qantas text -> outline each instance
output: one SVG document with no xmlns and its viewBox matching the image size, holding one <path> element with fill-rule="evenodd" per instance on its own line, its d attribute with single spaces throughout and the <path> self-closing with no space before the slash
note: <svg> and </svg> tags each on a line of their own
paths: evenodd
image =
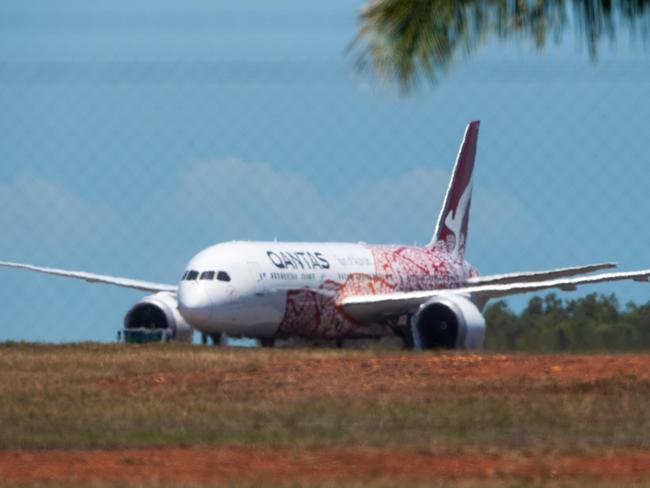
<svg viewBox="0 0 650 488">
<path fill-rule="evenodd" d="M 270 260 L 277 268 L 284 269 L 292 268 L 293 269 L 329 269 L 330 265 L 327 259 L 324 258 L 320 252 L 279 252 L 267 251 L 267 254 Z"/>
</svg>

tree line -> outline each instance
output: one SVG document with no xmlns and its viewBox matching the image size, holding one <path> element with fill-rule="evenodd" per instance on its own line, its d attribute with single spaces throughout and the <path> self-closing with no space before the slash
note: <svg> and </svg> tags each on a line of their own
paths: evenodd
<svg viewBox="0 0 650 488">
<path fill-rule="evenodd" d="M 550 294 L 545 297 L 533 297 L 519 314 L 512 311 L 504 301 L 499 301 L 487 307 L 484 314 L 487 322 L 485 349 L 495 351 L 567 352 L 584 351 L 634 351 L 650 349 L 650 302 L 640 306 L 631 302 L 622 307 L 614 294 L 604 295 L 594 293 L 578 299 L 564 300 L 560 299 L 554 294 Z"/>
</svg>

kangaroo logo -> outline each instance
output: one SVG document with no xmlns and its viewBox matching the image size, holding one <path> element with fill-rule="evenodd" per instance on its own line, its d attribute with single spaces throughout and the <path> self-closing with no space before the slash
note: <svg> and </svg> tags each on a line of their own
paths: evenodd
<svg viewBox="0 0 650 488">
<path fill-rule="evenodd" d="M 445 219 L 445 225 L 453 235 L 453 239 L 449 235 L 446 240 L 448 249 L 451 254 L 457 255 L 464 245 L 465 237 L 461 231 L 463 221 L 469 206 L 471 196 L 472 182 L 471 178 L 457 203 L 456 209 L 450 210 Z"/>
</svg>

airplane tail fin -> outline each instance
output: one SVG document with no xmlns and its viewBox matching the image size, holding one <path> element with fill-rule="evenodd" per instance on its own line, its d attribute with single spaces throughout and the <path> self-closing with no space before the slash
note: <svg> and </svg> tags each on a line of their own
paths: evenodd
<svg viewBox="0 0 650 488">
<path fill-rule="evenodd" d="M 428 247 L 441 247 L 451 253 L 463 257 L 467 240 L 472 184 L 472 176 L 476 152 L 479 127 L 479 120 L 471 122 L 467 125 L 462 143 L 461 143 L 441 212 L 440 212 L 432 239 Z"/>
</svg>

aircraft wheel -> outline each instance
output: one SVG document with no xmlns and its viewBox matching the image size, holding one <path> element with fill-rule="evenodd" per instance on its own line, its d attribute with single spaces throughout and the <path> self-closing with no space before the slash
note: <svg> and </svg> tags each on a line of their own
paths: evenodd
<svg viewBox="0 0 650 488">
<path fill-rule="evenodd" d="M 410 327 L 400 328 L 397 335 L 402 339 L 403 343 L 403 349 L 408 350 L 414 350 L 414 341 L 412 331 Z"/>
<path fill-rule="evenodd" d="M 260 344 L 261 346 L 266 348 L 270 348 L 274 347 L 275 343 L 275 339 L 273 338 L 261 338 L 260 340 Z"/>
</svg>

